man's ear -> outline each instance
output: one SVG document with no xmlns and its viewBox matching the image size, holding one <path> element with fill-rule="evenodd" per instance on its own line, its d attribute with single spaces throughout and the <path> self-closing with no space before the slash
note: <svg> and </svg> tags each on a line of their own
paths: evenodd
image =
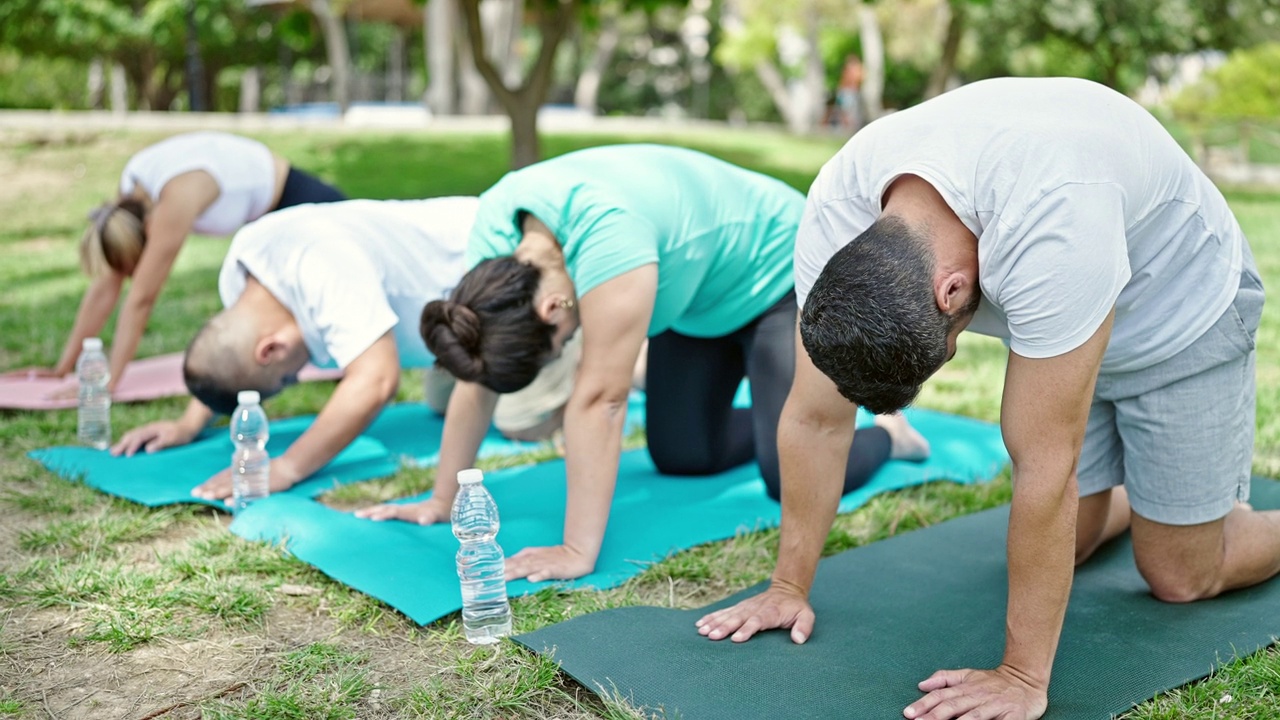
<svg viewBox="0 0 1280 720">
<path fill-rule="evenodd" d="M 263 366 L 286 359 L 289 353 L 289 344 L 278 334 L 274 333 L 261 338 L 254 347 L 254 361 L 258 364 Z"/>
<path fill-rule="evenodd" d="M 939 310 L 945 314 L 950 315 L 965 307 L 968 296 L 972 289 L 972 283 L 963 273 L 952 272 L 937 275 L 934 282 L 935 300 Z"/>
</svg>

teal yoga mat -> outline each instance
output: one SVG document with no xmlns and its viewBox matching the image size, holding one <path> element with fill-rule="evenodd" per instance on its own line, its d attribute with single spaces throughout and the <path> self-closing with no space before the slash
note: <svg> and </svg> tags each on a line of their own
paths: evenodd
<svg viewBox="0 0 1280 720">
<path fill-rule="evenodd" d="M 636 607 L 589 614 L 518 637 L 516 641 L 559 662 L 562 669 L 589 688 L 673 716 L 693 718 L 901 718 L 902 709 L 921 696 L 914 685 L 939 668 L 990 667 L 999 662 L 1003 646 L 1006 582 L 1005 548 L 1008 507 L 977 513 L 842 553 L 821 562 L 811 597 L 818 622 L 808 643 L 794 646 L 784 632 L 767 632 L 746 643 L 712 642 L 698 635 L 693 624 L 702 615 L 764 588 L 764 583 L 699 611 Z M 1176 605 L 1155 601 L 1134 565 L 1128 536 L 1108 545 L 1077 572 L 1053 673 L 1047 720 L 1108 718 L 1163 691 L 1207 675 L 1213 667 L 1272 644 L 1280 633 L 1280 580 L 1199 603 Z M 1252 502 L 1259 508 L 1280 508 L 1280 482 L 1254 479 Z"/>
<path fill-rule="evenodd" d="M 32 451 L 29 455 L 54 473 L 70 479 L 79 479 L 100 491 L 152 507 L 180 503 L 198 503 L 225 508 L 223 501 L 208 501 L 191 496 L 192 489 L 229 465 L 233 446 L 226 431 L 212 432 L 185 446 L 152 453 L 139 453 L 132 457 L 113 457 L 109 452 L 80 447 L 58 447 Z M 397 462 L 379 441 L 360 436 L 331 462 L 307 480 L 285 492 L 290 496 L 313 497 L 339 484 L 389 475 L 397 469 Z M 268 451 L 273 457 L 281 454 L 313 422 L 311 416 L 272 421 Z"/>
<path fill-rule="evenodd" d="M 192 497 L 189 491 L 229 464 L 232 447 L 226 429 L 208 430 L 201 438 L 189 445 L 149 454 L 143 452 L 131 458 L 112 457 L 109 453 L 81 447 L 57 447 L 32 451 L 29 455 L 52 471 L 66 478 L 81 478 L 91 487 L 150 507 L 188 502 L 222 506 L 221 501 L 205 501 Z M 314 497 L 337 485 L 392 475 L 402 463 L 417 466 L 433 466 L 438 459 L 444 419 L 421 404 L 405 403 L 386 407 L 360 437 L 311 478 L 286 492 L 291 496 Z M 279 455 L 314 422 L 313 415 L 272 421 L 269 451 L 273 457 Z M 481 456 L 513 454 L 537 449 L 540 444 L 508 440 L 492 429 L 481 445 Z"/>
<path fill-rule="evenodd" d="M 338 580 L 387 603 L 423 625 L 460 608 L 460 592 L 455 566 L 457 543 L 446 524 L 424 527 L 398 522 L 372 522 L 300 497 L 284 495 L 258 502 L 237 516 L 230 529 L 246 538 L 285 542 L 289 552 Z M 596 572 L 567 585 L 612 588 L 675 551 L 780 522 L 780 506 L 767 497 L 756 465 L 747 465 L 717 476 L 690 478 L 657 475 L 645 450 L 623 453 L 613 507 Z M 938 479 L 970 482 L 992 478 L 1008 461 L 997 426 L 929 411 L 910 411 L 911 420 L 933 445 L 933 457 L 926 463 L 890 462 L 864 487 L 844 498 L 841 509 L 852 510 L 877 493 Z M 565 487 L 563 462 L 558 461 L 490 473 L 485 481 L 498 503 L 502 522 L 499 540 L 508 556 L 525 547 L 560 543 L 564 517 Z M 508 584 L 511 595 L 524 595 L 546 585 L 519 581 Z"/>
</svg>

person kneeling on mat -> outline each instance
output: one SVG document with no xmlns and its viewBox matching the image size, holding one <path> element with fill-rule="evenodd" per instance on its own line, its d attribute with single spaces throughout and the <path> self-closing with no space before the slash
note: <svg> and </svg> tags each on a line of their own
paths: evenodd
<svg viewBox="0 0 1280 720">
<path fill-rule="evenodd" d="M 402 368 L 427 367 L 434 361 L 415 329 L 423 303 L 443 297 L 462 275 L 465 246 L 478 204 L 477 198 L 458 197 L 411 201 L 356 200 L 326 205 L 309 205 L 275 213 L 244 228 L 233 240 L 220 272 L 219 291 L 226 309 L 207 322 L 192 340 L 184 361 L 185 380 L 194 398 L 180 420 L 151 423 L 126 433 L 111 452 L 130 456 L 139 450 L 153 451 L 191 442 L 216 413 L 232 413 L 239 390 L 257 390 L 266 398 L 290 384 L 308 360 L 317 366 L 342 368 L 345 375 L 311 427 L 270 464 L 271 491 L 283 490 L 319 470 L 359 435 L 396 394 Z M 526 404 L 528 412 L 507 414 L 513 431 L 527 431 L 547 411 L 537 403 L 558 394 L 552 391 Z M 223 471 L 192 491 L 196 497 L 221 500 L 231 495 L 230 471 Z"/>
<path fill-rule="evenodd" d="M 564 415 L 568 501 L 562 546 L 526 548 L 507 559 L 507 577 L 535 580 L 580 578 L 594 569 L 610 511 L 632 372 L 647 336 L 646 419 L 649 454 L 660 473 L 711 475 L 757 458 L 770 496 L 779 497 L 775 433 L 795 368 L 795 301 L 792 272 L 794 239 L 804 196 L 781 182 L 688 149 L 635 145 L 586 149 L 512 172 L 484 194 L 467 252 L 472 268 L 447 300 L 429 303 L 422 312 L 421 333 L 441 365 L 460 380 L 449 402 L 435 489 L 431 499 L 413 504 L 388 504 L 357 511 L 363 517 L 430 523 L 447 521 L 457 488 L 456 473 L 472 465 L 498 396 L 523 389 L 581 327 L 581 363 Z M 849 450 L 843 490 L 860 487 L 889 457 L 923 459 L 929 446 L 900 415 L 881 417 Z M 744 375 L 750 379 L 753 408 L 734 410 L 732 399 Z"/>
<path fill-rule="evenodd" d="M 121 175 L 117 199 L 94 209 L 80 244 L 82 270 L 92 278 L 59 361 L 53 368 L 19 371 L 44 376 L 64 377 L 73 373 L 84 339 L 99 335 L 117 304 L 125 279 L 130 279 L 130 287 L 117 320 L 111 350 L 109 391 L 117 386 L 134 357 L 155 303 L 189 234 L 228 235 L 267 213 L 305 203 L 326 203 L 344 200 L 343 193 L 297 168 L 256 140 L 219 132 L 196 132 L 177 135 L 143 149 L 129 160 Z M 59 392 L 75 395 L 74 387 Z"/>
<path fill-rule="evenodd" d="M 978 81 L 869 125 L 826 165 L 812 187 L 796 250 L 797 293 L 803 306 L 799 333 L 813 361 L 798 376 L 780 436 L 785 493 L 779 558 L 769 590 L 697 621 L 701 634 L 743 642 L 762 629 L 790 627 L 792 640 L 804 643 L 815 627 L 807 596 L 838 499 L 844 445 L 853 431 L 855 404 L 883 413 L 905 406 L 954 353 L 959 333 L 966 328 L 1010 340 L 1000 424 L 1013 464 L 1013 496 L 1007 542 L 1009 588 L 1003 661 L 993 670 L 941 670 L 918 684 L 925 696 L 903 710 L 910 720 L 1038 718 L 1046 711 L 1050 675 L 1076 565 L 1129 527 L 1137 567 L 1158 599 L 1181 604 L 1262 582 L 1280 572 L 1280 512 L 1255 512 L 1247 505 L 1255 419 L 1255 337 L 1265 296 L 1247 241 L 1222 195 L 1152 116 L 1125 96 L 1086 80 L 1053 78 Z"/>
</svg>

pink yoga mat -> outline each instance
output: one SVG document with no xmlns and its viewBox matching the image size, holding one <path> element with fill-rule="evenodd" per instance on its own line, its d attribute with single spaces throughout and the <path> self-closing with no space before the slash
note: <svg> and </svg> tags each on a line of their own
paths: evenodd
<svg viewBox="0 0 1280 720">
<path fill-rule="evenodd" d="M 130 363 L 113 396 L 114 402 L 135 402 L 187 394 L 182 375 L 182 353 L 174 353 L 135 361 Z M 65 399 L 50 399 L 50 395 L 76 382 L 72 379 L 17 377 L 0 377 L 0 408 L 33 410 L 73 408 L 78 404 L 74 397 Z M 334 369 L 320 369 L 307 365 L 299 375 L 300 381 L 341 379 L 342 371 Z"/>
</svg>

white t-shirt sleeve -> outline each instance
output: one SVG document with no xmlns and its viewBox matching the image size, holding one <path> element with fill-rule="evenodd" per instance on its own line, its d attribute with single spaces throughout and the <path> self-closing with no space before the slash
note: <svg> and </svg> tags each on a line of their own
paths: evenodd
<svg viewBox="0 0 1280 720">
<path fill-rule="evenodd" d="M 823 200 L 811 192 L 798 228 L 793 259 L 797 307 L 803 309 L 806 299 L 817 279 L 832 257 L 842 248 L 867 229 L 877 219 L 853 199 Z"/>
<path fill-rule="evenodd" d="M 310 246 L 302 253 L 297 270 L 308 312 L 327 351 L 339 368 L 345 368 L 398 323 L 398 317 L 389 303 L 382 279 L 374 265 L 364 253 L 346 243 L 321 241 Z"/>
<path fill-rule="evenodd" d="M 1115 184 L 1067 184 L 1043 196 L 1029 209 L 1013 233 L 998 244 L 999 250 L 984 260 L 981 284 L 1008 321 L 1011 351 L 1028 358 L 1050 358 L 1070 352 L 1085 343 L 1101 326 L 1131 276 L 1124 223 L 1123 190 Z"/>
</svg>

